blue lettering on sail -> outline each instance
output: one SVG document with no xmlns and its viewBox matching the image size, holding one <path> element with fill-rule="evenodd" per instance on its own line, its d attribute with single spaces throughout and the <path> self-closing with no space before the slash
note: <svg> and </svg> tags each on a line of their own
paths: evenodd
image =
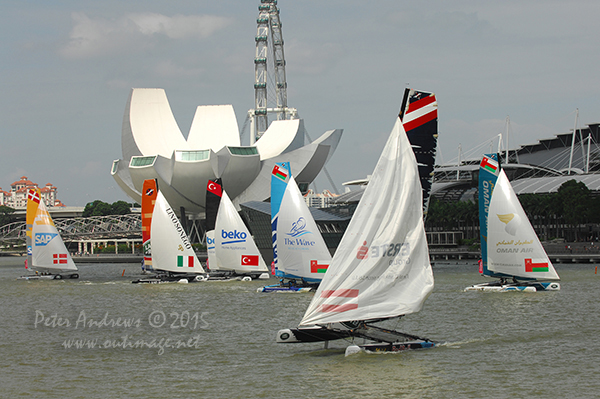
<svg viewBox="0 0 600 399">
<path fill-rule="evenodd" d="M 222 230 L 221 232 L 221 236 L 223 239 L 227 239 L 230 241 L 223 241 L 222 244 L 228 244 L 235 243 L 246 242 L 247 234 L 244 232 L 238 232 L 237 230 L 229 231 Z"/>
<path fill-rule="evenodd" d="M 35 237 L 35 245 L 38 246 L 46 246 L 52 239 L 58 235 L 57 233 L 36 233 L 34 239 Z"/>
</svg>

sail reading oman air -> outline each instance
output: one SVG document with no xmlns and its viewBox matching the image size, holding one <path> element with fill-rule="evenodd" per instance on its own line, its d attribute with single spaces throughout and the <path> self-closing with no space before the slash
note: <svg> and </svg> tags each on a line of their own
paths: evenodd
<svg viewBox="0 0 600 399">
<path fill-rule="evenodd" d="M 479 191 L 481 250 L 482 257 L 480 271 L 483 276 L 497 278 L 499 280 L 468 286 L 465 291 L 494 291 L 501 292 L 516 291 L 533 292 L 560 289 L 559 277 L 526 215 L 498 159 L 497 154 L 485 154 L 481 160 L 479 174 Z"/>
</svg>

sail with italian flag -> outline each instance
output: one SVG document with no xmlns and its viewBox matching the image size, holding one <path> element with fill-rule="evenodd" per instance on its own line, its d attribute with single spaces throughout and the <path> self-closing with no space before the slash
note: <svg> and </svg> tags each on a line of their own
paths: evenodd
<svg viewBox="0 0 600 399">
<path fill-rule="evenodd" d="M 173 273 L 204 274 L 205 272 L 198 259 L 185 231 L 184 230 L 177 216 L 162 193 L 158 191 L 152 215 L 151 224 L 151 239 L 153 266 L 154 270 L 160 270 Z"/>
</svg>

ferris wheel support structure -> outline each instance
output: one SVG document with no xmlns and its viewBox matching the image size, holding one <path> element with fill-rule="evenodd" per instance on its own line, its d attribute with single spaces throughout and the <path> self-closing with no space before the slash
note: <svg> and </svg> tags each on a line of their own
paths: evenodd
<svg viewBox="0 0 600 399">
<path fill-rule="evenodd" d="M 277 0 L 261 0 L 257 21 L 256 50 L 254 62 L 255 66 L 255 109 L 248 112 L 251 118 L 251 143 L 260 138 L 268 128 L 268 113 L 276 113 L 278 121 L 296 117 L 296 110 L 287 107 L 287 88 L 285 68 L 284 45 L 279 14 L 277 6 Z M 268 63 L 269 57 L 272 57 L 274 71 L 276 106 L 268 109 L 267 98 Z M 269 47 L 269 37 L 272 41 Z"/>
</svg>

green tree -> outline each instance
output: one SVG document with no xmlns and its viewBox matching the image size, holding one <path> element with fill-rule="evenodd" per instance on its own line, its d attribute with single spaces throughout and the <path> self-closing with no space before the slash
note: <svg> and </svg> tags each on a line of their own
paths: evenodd
<svg viewBox="0 0 600 399">
<path fill-rule="evenodd" d="M 124 201 L 120 200 L 115 202 L 111 205 L 111 211 L 113 215 L 123 215 L 130 214 L 131 212 L 131 204 L 128 203 Z"/>
<path fill-rule="evenodd" d="M 117 201 L 112 204 L 109 204 L 100 200 L 96 200 L 91 202 L 86 205 L 82 214 L 83 217 L 100 216 L 117 215 L 123 215 L 131 213 L 130 209 L 131 205 L 124 201 Z"/>
<path fill-rule="evenodd" d="M 14 209 L 6 206 L 0 206 L 0 226 L 3 226 L 10 223 L 15 222 L 16 218 L 14 215 Z"/>
</svg>

